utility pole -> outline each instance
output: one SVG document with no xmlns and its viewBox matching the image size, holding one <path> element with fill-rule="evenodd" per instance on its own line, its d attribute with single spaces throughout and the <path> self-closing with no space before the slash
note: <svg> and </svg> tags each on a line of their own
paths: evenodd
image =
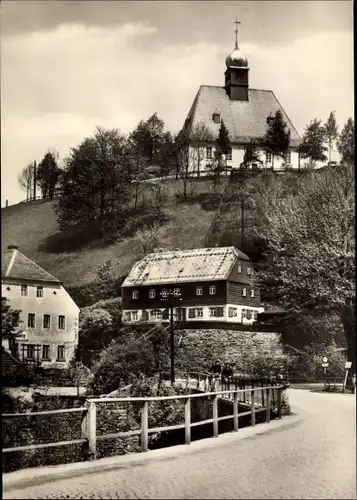
<svg viewBox="0 0 357 500">
<path fill-rule="evenodd" d="M 34 195 L 34 200 L 36 200 L 36 190 L 37 176 L 36 161 L 34 161 L 33 179 Z"/>
<path fill-rule="evenodd" d="M 170 380 L 172 387 L 175 382 L 175 355 L 174 332 L 174 299 L 182 300 L 181 293 L 179 289 L 170 289 L 166 292 L 162 291 L 161 294 L 161 301 L 169 300 L 170 320 Z"/>
</svg>

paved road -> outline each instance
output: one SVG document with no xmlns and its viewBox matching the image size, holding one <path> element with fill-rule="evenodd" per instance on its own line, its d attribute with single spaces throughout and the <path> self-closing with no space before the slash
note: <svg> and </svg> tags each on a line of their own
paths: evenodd
<svg viewBox="0 0 357 500">
<path fill-rule="evenodd" d="M 356 429 L 355 397 L 347 394 L 314 393 L 290 388 L 289 394 L 294 416 L 233 433 L 183 446 L 137 455 L 133 464 L 133 457 L 120 457 L 91 464 L 88 471 L 85 464 L 80 465 L 81 469 L 75 473 L 76 477 L 69 478 L 67 466 L 61 466 L 63 472 L 61 477 L 43 477 L 36 486 L 36 471 L 27 479 L 33 483 L 22 490 L 11 490 L 5 474 L 5 485 L 4 498 L 160 498 L 203 499 L 207 498 L 226 499 L 314 499 L 356 499 Z"/>
</svg>

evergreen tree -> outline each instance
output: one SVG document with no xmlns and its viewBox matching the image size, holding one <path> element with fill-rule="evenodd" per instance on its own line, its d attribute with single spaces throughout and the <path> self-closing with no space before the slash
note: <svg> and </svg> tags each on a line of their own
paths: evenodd
<svg viewBox="0 0 357 500">
<path fill-rule="evenodd" d="M 262 164 L 262 162 L 260 159 L 259 151 L 255 139 L 251 139 L 249 143 L 247 145 L 245 149 L 243 160 L 243 164 L 246 169 L 253 163 L 258 163 Z"/>
<path fill-rule="evenodd" d="M 343 162 L 350 165 L 354 165 L 355 156 L 354 121 L 350 118 L 349 118 L 341 132 L 338 139 L 337 144 L 338 150 L 341 156 Z"/>
<path fill-rule="evenodd" d="M 273 163 L 272 165 L 274 169 L 274 156 L 283 157 L 289 149 L 290 145 L 290 129 L 288 129 L 287 124 L 284 120 L 282 112 L 278 110 L 275 115 L 268 120 L 268 128 L 265 135 L 262 140 L 262 143 L 266 146 L 267 150 L 271 152 L 273 157 Z"/>
<path fill-rule="evenodd" d="M 213 178 L 214 188 L 215 189 L 217 184 L 220 182 L 220 178 L 221 174 L 225 168 L 227 174 L 227 155 L 231 148 L 231 146 L 228 129 L 226 127 L 222 119 L 221 123 L 218 136 L 215 143 L 216 147 L 214 160 L 210 168 L 213 174 Z"/>
<path fill-rule="evenodd" d="M 326 123 L 325 122 L 324 129 L 325 133 L 327 142 L 328 143 L 329 157 L 329 163 L 331 160 L 331 153 L 335 139 L 336 140 L 338 136 L 338 131 L 336 119 L 334 111 L 331 111 Z"/>
<path fill-rule="evenodd" d="M 48 197 L 53 201 L 56 186 L 59 176 L 60 170 L 58 164 L 58 153 L 48 151 L 40 163 L 37 170 L 37 182 L 41 189 L 43 199 Z"/>
<path fill-rule="evenodd" d="M 321 120 L 315 119 L 310 122 L 310 124 L 306 128 L 299 149 L 302 158 L 308 158 L 310 161 L 310 166 L 313 167 L 318 160 L 322 162 L 327 160 L 327 157 L 325 153 L 327 151 L 327 147 L 325 145 L 325 128 L 321 124 Z"/>
</svg>

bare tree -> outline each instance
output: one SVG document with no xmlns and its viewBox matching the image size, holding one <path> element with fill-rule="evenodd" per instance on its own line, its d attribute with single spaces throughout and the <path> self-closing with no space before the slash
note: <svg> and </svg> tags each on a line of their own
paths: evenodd
<svg viewBox="0 0 357 500">
<path fill-rule="evenodd" d="M 34 166 L 31 162 L 29 165 L 22 170 L 21 174 L 19 174 L 18 178 L 18 182 L 21 188 L 25 190 L 26 192 L 26 201 L 27 201 L 31 200 L 32 196 L 33 189 L 34 173 Z"/>
</svg>

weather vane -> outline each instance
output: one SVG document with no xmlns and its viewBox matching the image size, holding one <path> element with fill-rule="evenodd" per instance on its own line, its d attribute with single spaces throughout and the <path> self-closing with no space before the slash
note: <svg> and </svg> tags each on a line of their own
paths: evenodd
<svg viewBox="0 0 357 500">
<path fill-rule="evenodd" d="M 234 22 L 234 23 L 236 26 L 235 33 L 236 35 L 235 48 L 238 49 L 238 24 L 241 24 L 241 22 L 237 20 L 237 17 L 235 21 Z"/>
</svg>

